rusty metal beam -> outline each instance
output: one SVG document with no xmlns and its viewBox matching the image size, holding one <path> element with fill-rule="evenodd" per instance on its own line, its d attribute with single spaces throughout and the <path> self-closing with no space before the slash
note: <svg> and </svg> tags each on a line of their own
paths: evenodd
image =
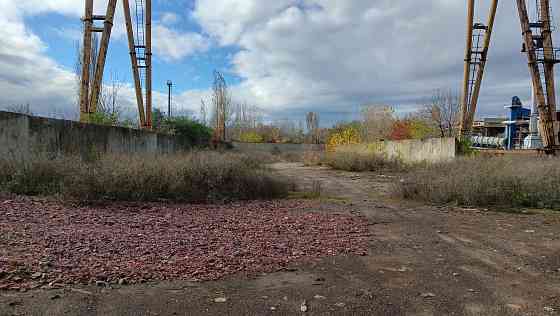
<svg viewBox="0 0 560 316">
<path fill-rule="evenodd" d="M 474 16 L 474 0 L 467 0 L 467 26 L 466 45 L 465 50 L 464 69 L 463 90 L 462 94 L 461 111 L 461 136 L 465 136 L 466 132 L 466 124 L 468 115 L 469 99 L 469 91 L 470 69 L 471 63 L 473 34 Z"/>
<path fill-rule="evenodd" d="M 84 22 L 84 29 L 82 53 L 82 63 L 80 89 L 79 103 L 80 109 L 80 122 L 89 122 L 89 95 L 90 73 L 91 64 L 92 44 L 93 9 L 93 0 L 85 0 L 85 12 L 83 20 Z"/>
<path fill-rule="evenodd" d="M 470 101 L 467 119 L 464 126 L 463 130 L 467 131 L 468 134 L 470 134 L 474 120 L 475 116 L 482 83 L 489 49 L 495 20 L 498 3 L 498 0 L 493 0 L 491 4 L 490 11 L 487 22 L 487 29 L 485 35 L 484 42 L 477 74 L 476 74 L 473 91 Z"/>
<path fill-rule="evenodd" d="M 97 63 L 95 70 L 94 79 L 92 87 L 92 93 L 90 99 L 90 114 L 97 112 L 97 107 L 100 93 L 102 88 L 102 83 L 105 64 L 108 49 L 113 23 L 117 0 L 109 0 L 107 7 L 107 12 L 105 16 L 104 29 L 102 36 L 101 41 Z"/>
<path fill-rule="evenodd" d="M 145 0 L 146 10 L 146 20 L 145 41 L 146 49 L 145 47 L 146 57 L 146 85 L 146 128 L 151 129 L 153 124 L 152 117 L 152 0 Z"/>
<path fill-rule="evenodd" d="M 550 108 L 546 103 L 540 72 L 537 61 L 535 46 L 533 40 L 533 35 L 530 26 L 526 2 L 525 0 L 516 0 L 517 4 L 521 27 L 525 45 L 526 45 L 529 71 L 531 75 L 537 101 L 537 106 L 539 110 L 540 118 L 541 134 L 545 151 L 552 153 L 554 152 L 555 142 L 554 130 L 552 112 Z"/>
<path fill-rule="evenodd" d="M 132 22 L 131 17 L 129 0 L 123 0 L 123 8 L 127 33 L 129 47 L 134 81 L 135 86 L 136 98 L 139 116 L 139 125 L 143 128 L 146 124 L 146 117 L 144 109 L 143 95 L 142 90 L 139 71 L 138 66 L 138 61 L 136 52 Z"/>
<path fill-rule="evenodd" d="M 556 98 L 555 83 L 554 68 L 555 64 L 554 59 L 554 50 L 552 34 L 550 11 L 550 4 L 549 0 L 540 0 L 540 13 L 543 25 L 542 31 L 544 52 L 544 70 L 546 89 L 547 104 L 553 120 L 555 119 L 554 113 L 556 110 Z"/>
</svg>

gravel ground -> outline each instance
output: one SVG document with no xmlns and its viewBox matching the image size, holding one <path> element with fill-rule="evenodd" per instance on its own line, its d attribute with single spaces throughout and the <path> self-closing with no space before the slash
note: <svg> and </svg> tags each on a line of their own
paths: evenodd
<svg viewBox="0 0 560 316">
<path fill-rule="evenodd" d="M 362 217 L 309 211 L 313 202 L 298 201 L 255 202 L 216 206 L 149 204 L 114 204 L 102 207 L 72 207 L 48 200 L 19 197 L 15 199 L 0 199 L 0 289 L 14 290 L 29 289 L 58 284 L 119 283 L 136 283 L 151 280 L 215 280 L 234 274 L 254 275 L 259 273 L 279 271 L 291 264 L 309 262 L 322 257 L 352 254 L 367 255 L 368 221 Z"/>
</svg>

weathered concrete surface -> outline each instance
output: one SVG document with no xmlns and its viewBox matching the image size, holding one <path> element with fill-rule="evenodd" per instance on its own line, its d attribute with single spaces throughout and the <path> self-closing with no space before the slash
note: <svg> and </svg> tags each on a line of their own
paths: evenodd
<svg viewBox="0 0 560 316">
<path fill-rule="evenodd" d="M 82 123 L 71 121 L 37 117 L 0 111 L 0 155 L 4 156 L 8 155 L 14 158 L 21 158 L 33 153 L 70 154 L 88 155 L 94 153 L 114 153 L 118 154 L 131 153 L 147 153 L 151 154 L 164 153 L 173 153 L 190 149 L 191 146 L 173 136 L 147 131 L 125 128 Z"/>
<path fill-rule="evenodd" d="M 291 153 L 303 154 L 304 152 L 311 151 L 325 151 L 325 145 L 319 144 L 293 144 L 271 143 L 250 143 L 232 142 L 234 148 L 240 151 L 250 153 L 250 152 Z"/>
<path fill-rule="evenodd" d="M 361 144 L 340 146 L 336 148 L 336 151 L 345 152 L 357 152 L 367 154 L 381 154 L 390 159 L 398 159 L 406 163 L 427 162 L 437 162 L 451 160 L 456 157 L 457 154 L 455 138 L 434 138 L 436 139 L 416 140 L 390 141 L 368 144 Z"/>
</svg>

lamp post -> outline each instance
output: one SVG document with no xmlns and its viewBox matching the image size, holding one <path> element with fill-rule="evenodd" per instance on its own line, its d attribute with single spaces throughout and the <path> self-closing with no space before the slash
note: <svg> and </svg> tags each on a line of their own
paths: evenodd
<svg viewBox="0 0 560 316">
<path fill-rule="evenodd" d="M 169 80 L 167 81 L 168 91 L 168 118 L 171 118 L 172 112 L 171 114 L 171 110 L 172 92 L 172 86 L 173 84 L 171 80 Z"/>
</svg>

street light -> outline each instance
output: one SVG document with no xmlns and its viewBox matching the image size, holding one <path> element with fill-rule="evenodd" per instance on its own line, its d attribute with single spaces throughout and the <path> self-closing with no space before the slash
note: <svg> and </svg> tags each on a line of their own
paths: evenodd
<svg viewBox="0 0 560 316">
<path fill-rule="evenodd" d="M 173 84 L 171 80 L 169 80 L 167 81 L 168 91 L 168 118 L 171 118 L 171 109 L 172 91 L 172 86 Z"/>
</svg>

